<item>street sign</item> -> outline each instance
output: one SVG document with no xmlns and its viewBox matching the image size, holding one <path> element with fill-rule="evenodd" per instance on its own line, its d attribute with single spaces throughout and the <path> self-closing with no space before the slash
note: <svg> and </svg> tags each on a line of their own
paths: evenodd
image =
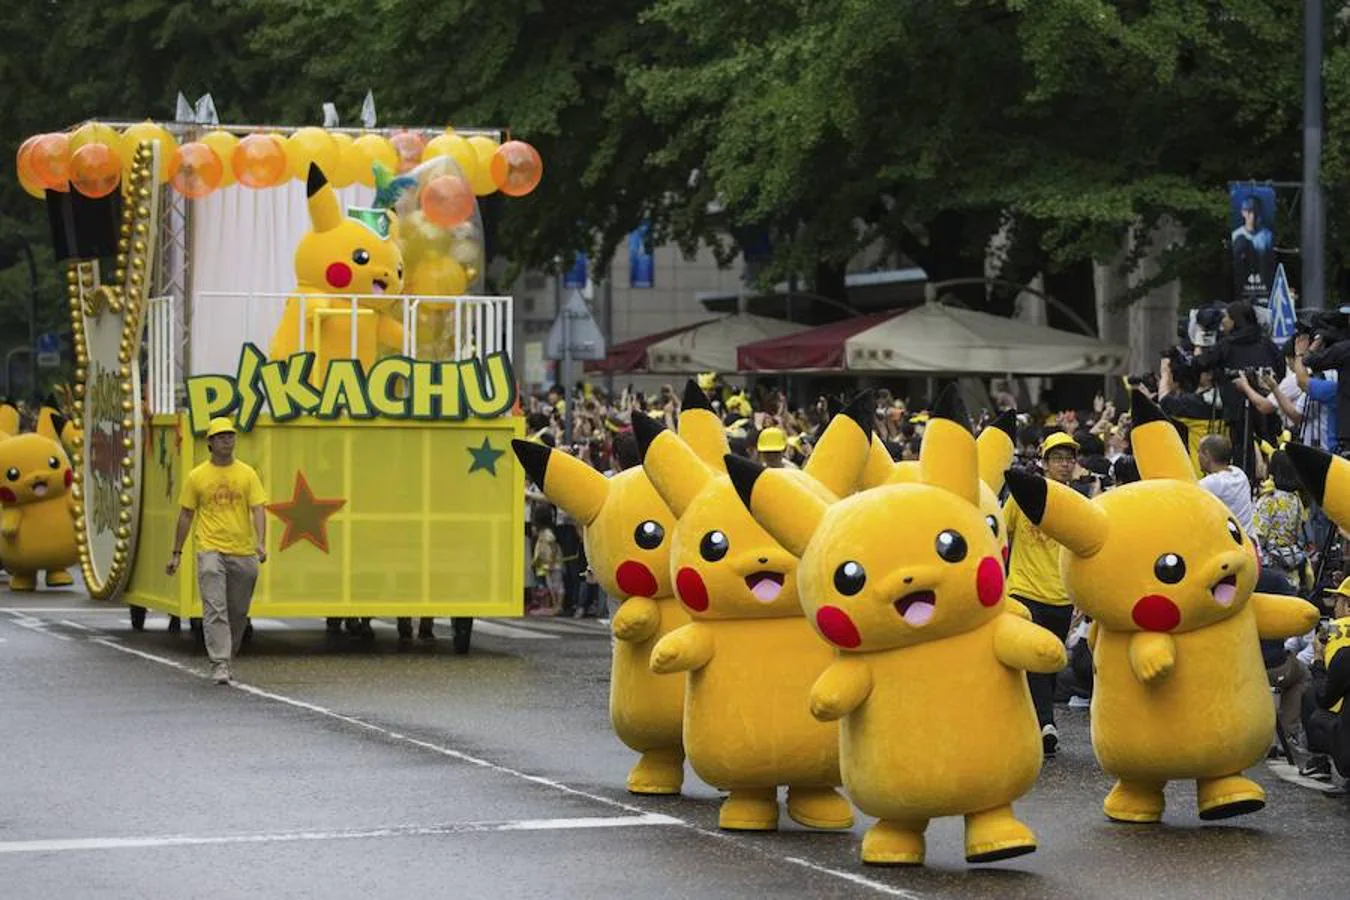
<svg viewBox="0 0 1350 900">
<path fill-rule="evenodd" d="M 59 336 L 54 333 L 45 333 L 38 336 L 36 342 L 36 353 L 41 354 L 52 353 L 59 354 L 61 344 Z"/>
<path fill-rule="evenodd" d="M 571 291 L 550 329 L 544 355 L 551 360 L 573 359 L 578 360 L 600 360 L 605 358 L 607 351 L 604 337 L 579 291 Z"/>
<path fill-rule="evenodd" d="M 61 364 L 61 356 L 59 352 L 38 352 L 36 355 L 36 362 L 38 367 L 42 369 L 50 369 L 59 368 Z"/>
<path fill-rule="evenodd" d="M 1296 312 L 1283 265 L 1279 264 L 1276 270 L 1269 303 L 1271 336 L 1275 341 L 1285 341 L 1293 336 L 1297 322 Z"/>
</svg>

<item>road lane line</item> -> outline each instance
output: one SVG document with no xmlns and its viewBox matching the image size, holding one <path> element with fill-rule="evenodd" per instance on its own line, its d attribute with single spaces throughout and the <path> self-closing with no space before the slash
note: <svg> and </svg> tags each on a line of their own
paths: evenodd
<svg viewBox="0 0 1350 900">
<path fill-rule="evenodd" d="M 47 630 L 47 621 L 29 616 L 14 610 L 7 610 L 14 624 L 29 630 L 63 641 L 72 641 L 71 637 Z"/>
<path fill-rule="evenodd" d="M 480 619 L 475 619 L 473 627 L 474 633 L 506 638 L 527 639 L 558 640 L 560 635 L 546 633 L 516 626 L 507 625 L 499 622 Z"/>
<path fill-rule="evenodd" d="M 0 854 L 38 853 L 231 844 L 274 843 L 306 841 L 353 840 L 398 837 L 440 836 L 494 832 L 575 830 L 678 825 L 680 820 L 657 814 L 647 814 L 638 816 L 564 818 L 490 822 L 473 822 L 426 826 L 400 826 L 363 830 L 291 831 L 228 835 L 182 835 L 110 838 L 59 839 L 0 842 Z"/>
<path fill-rule="evenodd" d="M 80 631 L 89 632 L 94 632 L 98 630 L 68 619 L 61 619 L 60 624 Z"/>
<path fill-rule="evenodd" d="M 598 804 L 640 816 L 659 815 L 641 807 L 573 787 L 549 778 L 528 773 L 441 745 L 411 737 L 317 704 L 269 691 L 240 682 L 231 682 L 229 687 L 257 697 L 309 712 L 412 746 L 493 772 L 591 801 Z M 915 900 L 922 900 L 922 895 L 901 889 L 851 873 L 819 866 L 797 857 L 788 857 L 731 833 L 701 827 L 686 820 L 662 815 L 663 824 L 676 825 L 705 837 L 732 844 L 740 851 L 746 851 L 769 860 L 787 862 L 885 894 Z M 140 650 L 103 638 L 90 638 L 89 643 L 97 644 L 187 673 L 198 679 L 207 679 L 207 673 L 179 661 Z"/>
</svg>

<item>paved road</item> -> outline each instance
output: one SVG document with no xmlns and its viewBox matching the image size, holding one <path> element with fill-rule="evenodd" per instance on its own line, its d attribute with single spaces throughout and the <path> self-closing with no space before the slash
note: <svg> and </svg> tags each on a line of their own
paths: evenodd
<svg viewBox="0 0 1350 900">
<path fill-rule="evenodd" d="M 189 635 L 169 635 L 153 613 L 145 633 L 131 632 L 125 611 L 91 603 L 72 591 L 22 598 L 0 594 L 0 886 L 4 898 L 353 897 L 674 897 L 1145 898 L 1345 897 L 1350 894 L 1350 804 L 1256 771 L 1271 795 L 1267 811 L 1229 824 L 1201 825 L 1193 814 L 1193 789 L 1183 785 L 1170 790 L 1167 825 L 1155 829 L 1112 825 L 1100 818 L 1099 801 L 1108 784 L 1090 756 L 1084 712 L 1063 712 L 1064 749 L 1018 809 L 1042 839 L 1039 853 L 990 867 L 968 867 L 962 859 L 959 821 L 939 821 L 930 830 L 928 867 L 919 871 L 866 869 L 856 862 L 857 836 L 812 834 L 790 824 L 774 835 L 727 835 L 716 830 L 717 793 L 692 777 L 683 798 L 634 798 L 621 788 L 630 755 L 608 731 L 606 717 L 607 637 L 596 622 L 507 622 L 478 627 L 470 656 L 452 655 L 448 640 L 398 653 L 389 622 L 373 648 L 326 638 L 318 623 L 262 621 L 233 687 L 212 686 Z"/>
</svg>

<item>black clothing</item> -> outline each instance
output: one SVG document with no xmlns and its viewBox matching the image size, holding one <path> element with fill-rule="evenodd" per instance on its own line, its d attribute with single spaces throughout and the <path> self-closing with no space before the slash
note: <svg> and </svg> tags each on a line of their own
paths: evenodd
<svg viewBox="0 0 1350 900">
<path fill-rule="evenodd" d="M 1073 607 L 1069 605 L 1057 606 L 1043 603 L 1023 597 L 1014 597 L 1023 603 L 1030 613 L 1034 623 L 1052 632 L 1062 642 L 1066 640 L 1073 615 Z M 1040 728 L 1054 723 L 1054 699 L 1056 679 L 1056 674 L 1028 673 L 1027 679 Z"/>
</svg>

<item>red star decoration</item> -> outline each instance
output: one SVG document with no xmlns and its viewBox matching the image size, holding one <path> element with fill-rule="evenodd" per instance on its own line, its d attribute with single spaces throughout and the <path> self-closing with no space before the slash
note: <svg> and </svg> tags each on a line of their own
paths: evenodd
<svg viewBox="0 0 1350 900">
<path fill-rule="evenodd" d="M 316 499 L 303 474 L 297 470 L 292 496 L 289 501 L 266 505 L 266 509 L 286 524 L 278 551 L 282 551 L 302 539 L 306 540 L 324 553 L 329 553 L 327 526 L 328 519 L 346 504 L 346 499 Z"/>
</svg>

